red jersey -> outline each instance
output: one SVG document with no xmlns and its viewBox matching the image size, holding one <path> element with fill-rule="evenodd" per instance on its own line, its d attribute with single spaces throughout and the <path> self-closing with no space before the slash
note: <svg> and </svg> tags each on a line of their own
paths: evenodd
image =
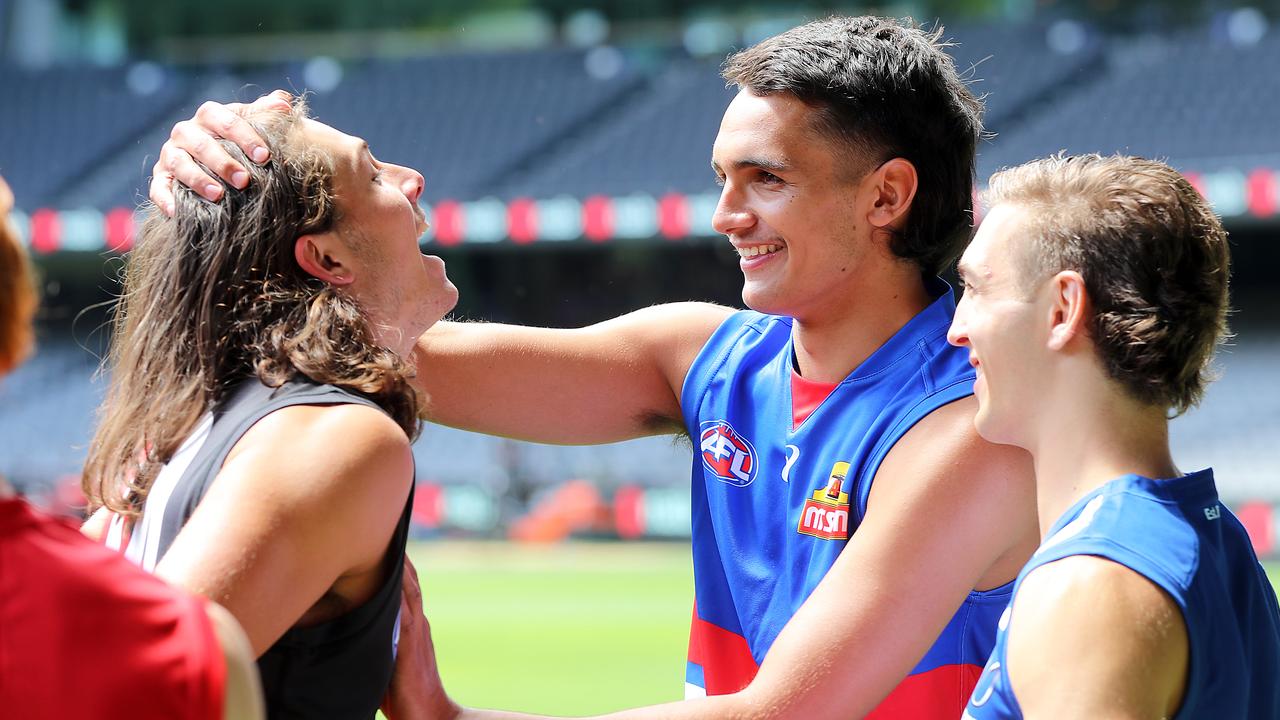
<svg viewBox="0 0 1280 720">
<path fill-rule="evenodd" d="M 73 526 L 34 510 L 21 499 L 0 499 L 0 707 L 8 718 L 103 718 L 216 720 L 223 716 L 225 669 L 224 657 L 202 599 L 186 594 L 137 568 L 118 554 L 83 537 Z"/>
</svg>

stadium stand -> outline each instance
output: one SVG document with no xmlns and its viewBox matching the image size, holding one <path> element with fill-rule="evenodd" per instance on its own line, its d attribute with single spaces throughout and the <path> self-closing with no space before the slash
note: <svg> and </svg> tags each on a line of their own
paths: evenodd
<svg viewBox="0 0 1280 720">
<path fill-rule="evenodd" d="M 626 101 L 640 86 L 639 78 L 624 68 L 610 78 L 595 78 L 589 73 L 585 52 L 574 50 L 543 50 L 366 62 L 353 69 L 333 91 L 312 97 L 315 114 L 330 123 L 366 138 L 377 155 L 423 170 L 428 180 L 424 198 L 430 202 L 445 197 L 471 199 L 491 194 L 509 175 L 537 162 L 542 153 Z"/>
<path fill-rule="evenodd" d="M 182 76 L 158 69 L 153 84 L 131 88 L 129 71 L 123 68 L 76 67 L 31 71 L 0 63 L 0 86 L 5 88 L 5 101 L 0 116 L 0 171 L 8 178 L 25 207 L 67 207 L 67 191 L 79 175 L 118 154 L 121 147 L 136 148 L 138 137 L 158 124 L 189 99 Z"/>
<path fill-rule="evenodd" d="M 1226 169 L 1249 170 L 1259 166 L 1280 167 L 1280 147 L 1275 129 L 1280 110 L 1280 33 L 1272 33 L 1253 45 L 1240 47 L 1203 30 L 1172 37 L 1115 38 L 1109 43 L 1104 64 L 1091 66 L 1094 76 L 1025 109 L 1022 121 L 1005 126 L 980 161 L 979 177 L 985 177 L 997 169 L 1062 150 L 1069 152 L 1118 152 L 1165 159 L 1176 167 L 1206 172 Z"/>
</svg>

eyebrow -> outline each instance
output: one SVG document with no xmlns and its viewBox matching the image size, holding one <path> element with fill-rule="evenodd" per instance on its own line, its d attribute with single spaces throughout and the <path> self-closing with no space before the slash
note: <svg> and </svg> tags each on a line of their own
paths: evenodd
<svg viewBox="0 0 1280 720">
<path fill-rule="evenodd" d="M 731 167 L 736 170 L 749 169 L 761 169 L 773 173 L 781 173 L 789 171 L 791 167 L 783 161 L 760 157 L 747 157 L 730 163 Z M 724 173 L 721 167 L 715 160 L 711 160 L 711 167 L 718 173 Z"/>
</svg>

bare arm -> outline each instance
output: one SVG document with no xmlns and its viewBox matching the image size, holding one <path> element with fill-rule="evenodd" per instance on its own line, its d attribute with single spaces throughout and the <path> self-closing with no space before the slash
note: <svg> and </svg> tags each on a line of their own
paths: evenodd
<svg viewBox="0 0 1280 720">
<path fill-rule="evenodd" d="M 256 662 L 247 638 L 239 625 L 229 612 L 215 603 L 209 601 L 206 605 L 206 611 L 212 623 L 221 648 L 226 668 L 223 716 L 227 720 L 262 720 L 265 716 L 262 691 Z"/>
<path fill-rule="evenodd" d="M 158 576 L 224 605 L 244 628 L 256 655 L 260 655 L 341 580 L 377 573 L 412 482 L 412 459 L 407 438 L 395 423 L 378 411 L 361 405 L 296 406 L 273 412 L 250 429 L 237 444 L 209 490 L 156 569 Z"/>
<path fill-rule="evenodd" d="M 933 412 L 900 440 L 878 472 L 866 518 L 822 582 L 777 637 L 752 684 L 739 693 L 620 712 L 611 717 L 626 719 L 673 718 L 812 719 L 860 717 L 876 706 L 916 664 L 958 608 L 969 591 L 991 577 L 992 568 L 1004 564 L 1003 581 L 1011 580 L 1037 538 L 1030 459 L 1021 449 L 987 444 L 972 430 L 974 403 L 971 397 Z M 415 643 L 398 688 L 407 710 L 391 718 L 461 717 L 466 718 L 504 718 L 529 716 L 457 709 L 446 698 L 436 675 L 407 667 L 426 654 L 423 640 L 406 631 L 401 642 Z"/>
<path fill-rule="evenodd" d="M 1142 720 L 1173 717 L 1182 703 L 1190 657 L 1185 620 L 1173 599 L 1146 578 L 1119 564 L 1094 556 L 1074 556 L 1037 568 L 1022 583 L 1008 629 L 1008 677 L 1026 718 Z"/>
<path fill-rule="evenodd" d="M 687 370 L 709 337 L 732 311 L 725 307 L 699 303 L 679 303 L 651 307 L 582 329 L 562 330 L 480 323 L 439 323 L 420 338 L 417 351 L 418 376 L 415 382 L 427 392 L 427 414 L 435 422 L 476 431 L 543 442 L 579 444 L 601 443 L 681 430 L 680 394 Z"/>
</svg>

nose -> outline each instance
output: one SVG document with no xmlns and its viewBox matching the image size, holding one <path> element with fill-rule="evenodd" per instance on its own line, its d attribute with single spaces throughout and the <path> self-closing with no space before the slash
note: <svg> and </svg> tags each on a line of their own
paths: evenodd
<svg viewBox="0 0 1280 720">
<path fill-rule="evenodd" d="M 712 218 L 712 226 L 716 232 L 727 236 L 744 233 L 755 223 L 755 216 L 745 205 L 740 192 L 736 190 L 731 180 L 726 180 Z"/>
<path fill-rule="evenodd" d="M 948 342 L 953 345 L 959 347 L 970 347 L 970 341 L 967 332 L 965 305 L 963 298 L 957 306 L 952 322 L 948 330 L 947 337 Z"/>
<path fill-rule="evenodd" d="M 402 176 L 399 183 L 402 191 L 410 201 L 416 204 L 424 191 L 425 181 L 421 173 L 411 168 L 397 166 L 398 173 Z"/>
</svg>

